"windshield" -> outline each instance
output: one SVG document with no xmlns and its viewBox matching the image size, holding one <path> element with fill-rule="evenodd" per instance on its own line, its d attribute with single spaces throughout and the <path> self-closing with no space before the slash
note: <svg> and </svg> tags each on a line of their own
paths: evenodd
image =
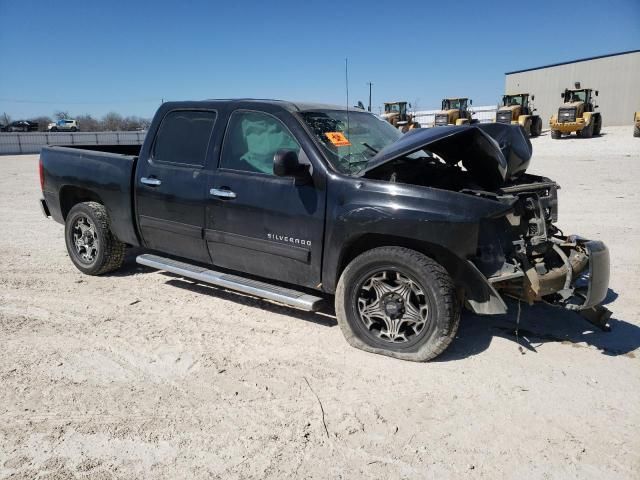
<svg viewBox="0 0 640 480">
<path fill-rule="evenodd" d="M 368 161 L 379 151 L 388 145 L 395 142 L 403 134 L 387 122 L 369 113 L 350 111 L 347 119 L 347 112 L 338 110 L 325 110 L 321 111 L 306 111 L 299 114 L 313 133 L 333 167 L 345 174 L 355 175 L 366 167 Z"/>
<path fill-rule="evenodd" d="M 573 102 L 582 102 L 586 101 L 586 92 L 585 90 L 581 90 L 579 91 L 574 91 L 568 92 L 566 101 Z"/>
<path fill-rule="evenodd" d="M 385 113 L 398 113 L 400 112 L 400 108 L 399 104 L 385 104 Z"/>
<path fill-rule="evenodd" d="M 443 101 L 443 110 L 460 109 L 465 109 L 467 101 L 464 99 L 448 99 Z"/>
<path fill-rule="evenodd" d="M 523 97 L 521 96 L 512 96 L 510 97 L 505 97 L 504 105 L 508 106 L 512 106 L 523 105 Z"/>
</svg>

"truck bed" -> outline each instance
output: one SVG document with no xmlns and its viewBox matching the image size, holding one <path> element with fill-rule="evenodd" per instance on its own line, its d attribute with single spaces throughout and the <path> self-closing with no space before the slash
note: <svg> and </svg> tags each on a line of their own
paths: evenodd
<svg viewBox="0 0 640 480">
<path fill-rule="evenodd" d="M 114 235 L 123 242 L 132 245 L 139 245 L 133 206 L 133 177 L 138 156 L 141 146 L 137 145 L 78 145 L 74 146 L 52 146 L 43 148 L 40 157 L 44 197 L 52 218 L 62 224 L 72 205 L 80 201 L 98 201 L 105 205 L 112 223 L 111 228 Z"/>
</svg>

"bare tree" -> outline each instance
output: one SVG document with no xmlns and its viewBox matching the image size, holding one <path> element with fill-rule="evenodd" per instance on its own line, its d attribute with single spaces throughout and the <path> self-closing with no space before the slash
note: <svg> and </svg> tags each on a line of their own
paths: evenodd
<svg viewBox="0 0 640 480">
<path fill-rule="evenodd" d="M 82 131 L 94 132 L 95 131 L 100 131 L 103 129 L 102 125 L 100 121 L 94 118 L 89 114 L 85 114 L 83 115 L 79 115 L 76 117 L 79 127 Z"/>
<path fill-rule="evenodd" d="M 1 117 L 0 115 L 0 123 L 5 126 L 11 123 L 11 117 L 5 112 L 4 111 Z"/>
<path fill-rule="evenodd" d="M 115 131 L 122 130 L 123 123 L 123 119 L 121 115 L 115 112 L 108 112 L 102 119 L 102 125 L 104 130 L 111 131 Z"/>
<path fill-rule="evenodd" d="M 57 120 L 61 120 L 70 118 L 70 115 L 68 111 L 60 111 L 62 110 L 54 112 L 54 116 Z"/>
</svg>

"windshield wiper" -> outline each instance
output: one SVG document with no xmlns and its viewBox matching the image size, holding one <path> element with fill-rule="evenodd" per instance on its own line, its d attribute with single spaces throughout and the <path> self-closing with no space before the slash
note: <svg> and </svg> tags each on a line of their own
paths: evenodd
<svg viewBox="0 0 640 480">
<path fill-rule="evenodd" d="M 375 154 L 379 153 L 377 152 L 379 151 L 367 143 L 366 142 L 362 142 L 361 144 L 366 147 L 370 150 Z"/>
</svg>

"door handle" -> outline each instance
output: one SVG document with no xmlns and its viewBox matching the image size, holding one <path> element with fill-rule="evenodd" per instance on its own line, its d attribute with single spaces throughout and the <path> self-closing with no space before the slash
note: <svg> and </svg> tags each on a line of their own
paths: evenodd
<svg viewBox="0 0 640 480">
<path fill-rule="evenodd" d="M 150 186 L 158 186 L 162 183 L 160 179 L 155 178 L 151 177 L 142 177 L 140 180 L 141 183 Z"/>
<path fill-rule="evenodd" d="M 217 197 L 231 199 L 237 198 L 235 192 L 231 191 L 232 190 L 222 188 L 222 189 L 213 188 L 211 189 L 210 190 L 210 194 Z"/>
</svg>

